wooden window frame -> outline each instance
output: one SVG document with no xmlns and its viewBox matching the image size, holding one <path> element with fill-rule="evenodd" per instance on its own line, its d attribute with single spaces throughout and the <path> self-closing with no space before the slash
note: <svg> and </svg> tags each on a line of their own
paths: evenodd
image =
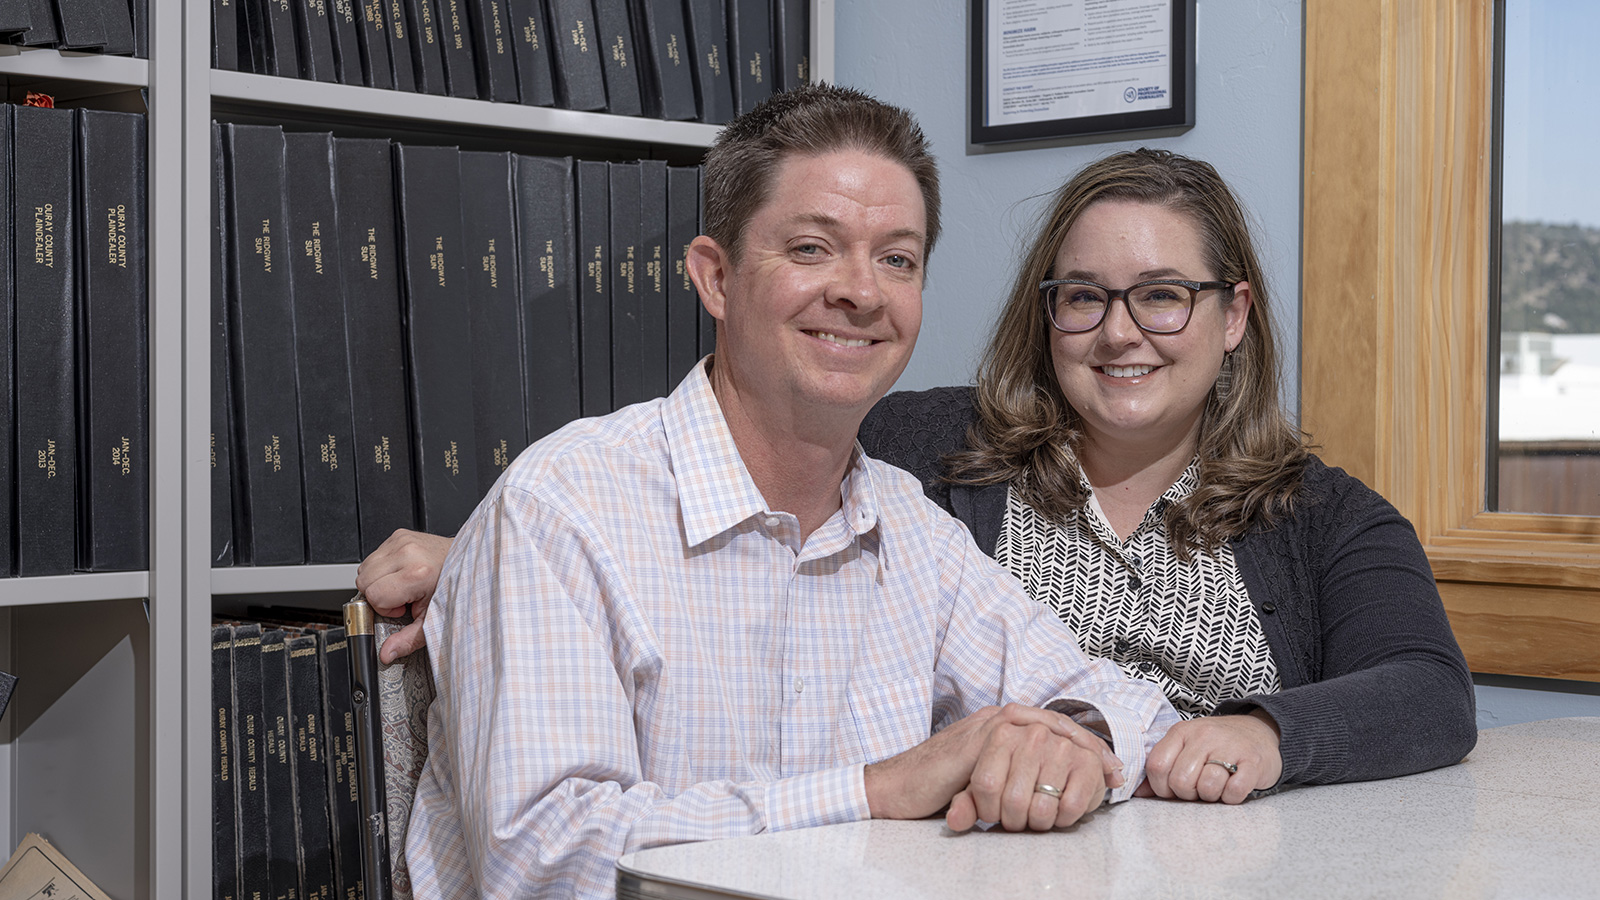
<svg viewBox="0 0 1600 900">
<path fill-rule="evenodd" d="M 1600 519 L 1485 512 L 1486 399 L 1491 352 L 1488 311 L 1493 67 L 1493 0 L 1306 0 L 1303 174 L 1302 422 L 1330 464 L 1343 467 L 1388 497 L 1414 523 L 1434 570 L 1453 627 L 1474 671 L 1600 681 Z"/>
</svg>

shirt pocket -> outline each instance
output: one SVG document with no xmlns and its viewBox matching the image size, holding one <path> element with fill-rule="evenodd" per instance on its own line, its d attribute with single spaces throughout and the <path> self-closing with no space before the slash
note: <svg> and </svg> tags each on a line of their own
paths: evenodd
<svg viewBox="0 0 1600 900">
<path fill-rule="evenodd" d="M 880 761 L 922 743 L 930 737 L 932 720 L 931 685 L 929 678 L 914 676 L 889 683 L 867 683 L 853 686 L 849 698 L 849 720 L 841 730 L 855 738 L 853 761 L 870 763 Z"/>
</svg>

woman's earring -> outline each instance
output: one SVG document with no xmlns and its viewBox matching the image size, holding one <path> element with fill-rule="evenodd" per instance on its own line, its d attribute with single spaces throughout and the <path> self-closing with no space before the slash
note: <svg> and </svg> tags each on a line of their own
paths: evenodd
<svg viewBox="0 0 1600 900">
<path fill-rule="evenodd" d="M 1219 405 L 1226 403 L 1231 391 L 1234 371 L 1234 362 L 1233 351 L 1226 351 L 1224 362 L 1219 371 L 1214 387 L 1216 398 Z"/>
</svg>

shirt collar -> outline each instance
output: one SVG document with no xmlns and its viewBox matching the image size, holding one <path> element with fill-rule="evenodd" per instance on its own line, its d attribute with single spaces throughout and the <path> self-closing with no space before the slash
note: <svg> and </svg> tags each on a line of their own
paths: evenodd
<svg viewBox="0 0 1600 900">
<path fill-rule="evenodd" d="M 708 357 L 697 364 L 663 403 L 662 422 L 670 461 L 676 480 L 687 546 L 697 546 L 755 516 L 768 514 L 768 505 L 741 458 L 707 374 Z M 845 525 L 858 536 L 876 527 L 878 504 L 866 455 L 857 442 L 841 487 Z"/>
<path fill-rule="evenodd" d="M 1147 511 L 1135 533 L 1151 528 L 1160 528 L 1164 521 L 1164 512 L 1171 506 L 1185 499 L 1199 487 L 1199 457 L 1195 456 L 1176 480 Z M 1080 466 L 1080 483 L 1089 499 L 1079 514 L 1098 520 L 1110 534 L 1111 529 L 1093 487 Z"/>
</svg>

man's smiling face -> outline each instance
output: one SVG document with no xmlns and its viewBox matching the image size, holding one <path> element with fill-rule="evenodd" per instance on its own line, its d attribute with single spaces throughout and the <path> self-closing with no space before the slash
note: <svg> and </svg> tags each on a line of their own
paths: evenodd
<svg viewBox="0 0 1600 900">
<path fill-rule="evenodd" d="M 706 303 L 720 323 L 716 365 L 740 382 L 742 394 L 783 417 L 797 419 L 846 413 L 859 417 L 889 389 L 906 366 L 920 328 L 926 218 L 922 195 L 914 176 L 904 165 L 862 151 L 846 150 L 815 156 L 790 156 L 781 163 L 767 200 L 746 225 L 742 254 L 736 262 L 723 257 Z"/>
</svg>

